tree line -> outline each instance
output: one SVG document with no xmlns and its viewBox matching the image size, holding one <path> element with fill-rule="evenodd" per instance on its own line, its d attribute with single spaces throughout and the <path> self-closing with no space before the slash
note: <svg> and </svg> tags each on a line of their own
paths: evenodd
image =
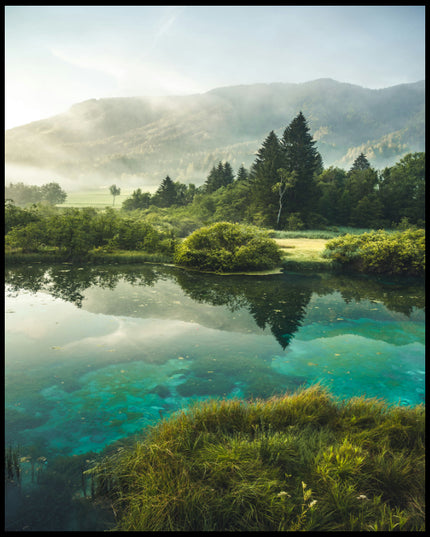
<svg viewBox="0 0 430 537">
<path fill-rule="evenodd" d="M 185 185 L 166 176 L 154 194 L 137 189 L 121 206 L 125 210 L 148 209 L 152 206 L 160 208 L 189 206 L 189 214 L 194 215 L 203 211 L 210 215 L 212 221 L 221 220 L 244 223 L 279 229 L 322 228 L 333 225 L 374 228 L 394 226 L 405 220 L 413 225 L 423 226 L 425 221 L 425 153 L 409 153 L 393 166 L 380 171 L 375 170 L 362 152 L 348 171 L 332 166 L 325 169 L 322 158 L 316 147 L 304 115 L 301 111 L 284 130 L 281 138 L 272 130 L 262 144 L 249 170 L 241 166 L 235 175 L 229 162 L 220 162 L 211 169 L 204 184 L 198 187 L 192 184 Z"/>
<path fill-rule="evenodd" d="M 57 182 L 51 182 L 41 186 L 33 185 L 27 185 L 21 182 L 11 183 L 9 185 L 5 185 L 5 199 L 8 199 L 21 206 L 33 203 L 46 202 L 52 204 L 60 204 L 65 202 L 67 198 L 67 194 L 60 186 Z"/>
</svg>

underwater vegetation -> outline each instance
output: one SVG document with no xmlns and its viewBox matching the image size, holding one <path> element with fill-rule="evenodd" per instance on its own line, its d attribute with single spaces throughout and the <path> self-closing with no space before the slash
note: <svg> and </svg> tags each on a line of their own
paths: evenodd
<svg viewBox="0 0 430 537">
<path fill-rule="evenodd" d="M 94 531 L 108 529 L 113 526 L 114 520 L 110 505 L 97 499 L 104 490 L 100 488 L 100 481 L 96 482 L 92 476 L 86 476 L 85 472 L 96 460 L 97 454 L 89 453 L 77 456 L 59 456 L 48 459 L 40 454 L 42 447 L 37 445 L 25 446 L 8 445 L 5 451 L 5 531 L 86 531 Z"/>
<path fill-rule="evenodd" d="M 118 531 L 380 531 L 424 531 L 425 450 L 424 446 L 425 406 L 408 407 L 390 406 L 380 399 L 353 398 L 339 402 L 326 389 L 317 385 L 288 395 L 246 401 L 238 399 L 211 399 L 198 403 L 163 420 L 151 429 L 146 436 L 131 445 L 117 449 L 86 470 L 86 475 L 93 475 L 100 497 L 111 502 Z"/>
</svg>

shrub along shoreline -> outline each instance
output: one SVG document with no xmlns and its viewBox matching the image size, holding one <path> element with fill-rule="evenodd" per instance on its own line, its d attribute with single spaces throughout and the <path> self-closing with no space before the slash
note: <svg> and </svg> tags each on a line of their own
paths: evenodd
<svg viewBox="0 0 430 537">
<path fill-rule="evenodd" d="M 425 231 L 421 229 L 407 229 L 403 231 L 389 232 L 383 230 L 342 235 L 329 239 L 315 237 L 316 231 L 307 232 L 314 238 L 285 238 L 285 232 L 276 232 L 249 225 L 221 222 L 199 228 L 184 239 L 178 239 L 172 230 L 168 231 L 158 228 L 144 220 L 120 216 L 111 209 L 100 213 L 94 209 L 66 209 L 60 212 L 48 207 L 41 207 L 25 210 L 8 203 L 6 207 L 5 263 L 10 264 L 35 262 L 124 263 L 168 263 L 204 272 L 227 273 L 246 273 L 278 270 L 305 271 L 345 270 L 356 272 L 399 274 L 422 276 L 425 272 Z"/>
<path fill-rule="evenodd" d="M 417 276 L 425 275 L 425 229 L 409 229 L 388 234 L 384 229 L 358 235 L 346 235 L 329 240 L 322 255 L 331 260 L 335 264 L 354 271 L 369 273 L 402 274 Z"/>
</svg>

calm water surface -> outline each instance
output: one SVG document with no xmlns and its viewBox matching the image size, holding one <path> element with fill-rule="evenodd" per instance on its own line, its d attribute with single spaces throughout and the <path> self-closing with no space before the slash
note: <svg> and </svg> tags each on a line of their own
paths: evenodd
<svg viewBox="0 0 430 537">
<path fill-rule="evenodd" d="M 326 274 L 301 275 L 292 273 L 261 276 L 227 276 L 205 275 L 173 268 L 153 266 L 80 267 L 64 264 L 51 267 L 38 266 L 6 269 L 5 445 L 19 446 L 24 471 L 22 479 L 32 491 L 38 486 L 29 469 L 47 473 L 46 467 L 55 467 L 59 460 L 86 461 L 113 443 L 137 434 L 156 421 L 197 400 L 213 397 L 255 398 L 284 393 L 320 382 L 340 398 L 362 395 L 383 398 L 391 404 L 416 405 L 424 402 L 424 285 L 420 280 L 361 277 Z M 12 529 L 96 529 L 109 526 L 109 521 L 100 522 L 96 515 L 72 515 L 84 523 L 60 515 L 47 521 L 43 506 L 28 522 L 23 519 L 22 499 L 18 501 L 17 488 L 9 488 L 6 521 Z"/>
</svg>

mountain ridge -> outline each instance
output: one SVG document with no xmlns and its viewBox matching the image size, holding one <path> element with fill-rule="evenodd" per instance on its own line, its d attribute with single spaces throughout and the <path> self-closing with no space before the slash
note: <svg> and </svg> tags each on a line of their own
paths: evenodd
<svg viewBox="0 0 430 537">
<path fill-rule="evenodd" d="M 324 78 L 302 83 L 279 83 L 225 86 L 201 94 L 157 97 L 122 97 L 91 99 L 72 105 L 66 112 L 5 131 L 5 151 L 6 181 L 22 180 L 15 176 L 18 165 L 21 170 L 37 169 L 46 174 L 58 174 L 72 184 L 91 183 L 95 186 L 107 180 L 115 180 L 119 186 L 155 186 L 167 175 L 178 181 L 203 184 L 211 167 L 221 160 L 228 160 L 236 171 L 242 163 L 248 168 L 271 129 L 281 136 L 285 128 L 301 110 L 304 114 L 326 167 L 333 165 L 348 168 L 359 152 L 365 152 L 373 167 L 380 168 L 393 164 L 406 153 L 425 150 L 424 133 L 425 81 L 399 85 L 374 90 L 351 84 Z"/>
</svg>

